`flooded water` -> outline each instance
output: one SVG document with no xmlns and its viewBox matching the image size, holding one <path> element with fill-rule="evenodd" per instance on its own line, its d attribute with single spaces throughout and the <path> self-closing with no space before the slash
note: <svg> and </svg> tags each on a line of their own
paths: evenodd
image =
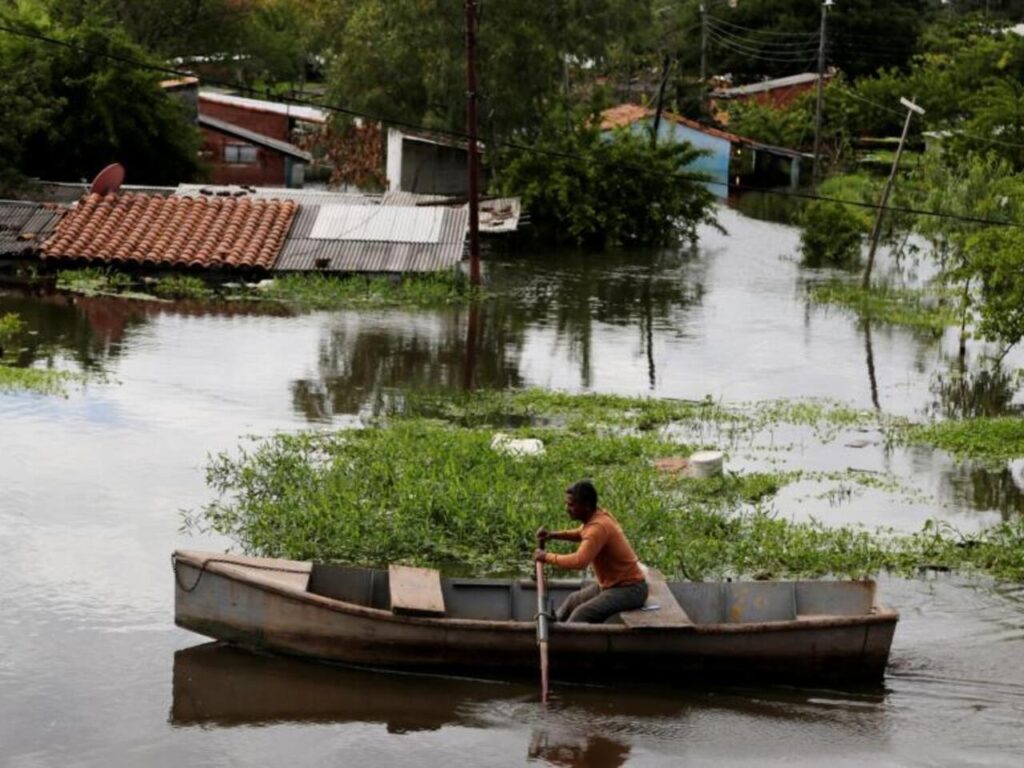
<svg viewBox="0 0 1024 768">
<path fill-rule="evenodd" d="M 393 388 L 540 387 L 744 402 L 777 398 L 827 397 L 862 409 L 912 416 L 1012 410 L 1019 399 L 1010 379 L 956 376 L 956 338 L 935 339 L 897 328 L 865 327 L 845 313 L 808 304 L 805 285 L 829 274 L 798 268 L 795 230 L 724 211 L 728 236 L 708 231 L 696 252 L 645 254 L 527 254 L 498 257 L 486 265 L 499 299 L 477 310 L 287 313 L 240 305 L 213 307 L 0 293 L 0 313 L 19 312 L 33 333 L 17 360 L 92 372 L 91 383 L 64 398 L 0 392 L 0 765 L 23 768 L 42 766 L 451 765 L 749 765 L 1018 765 L 1024 750 L 1024 666 L 1024 589 L 957 577 L 881 581 L 883 599 L 902 611 L 889 674 L 878 689 L 845 691 L 738 688 L 679 690 L 558 686 L 552 706 L 540 708 L 533 685 L 390 675 L 259 656 L 216 646 L 174 627 L 170 552 L 177 546 L 224 549 L 230 542 L 181 535 L 179 511 L 208 501 L 203 470 L 208 454 L 235 449 L 241 436 L 351 423 Z M 781 426 L 727 447 L 733 469 L 791 466 L 825 473 L 851 469 L 895 479 L 878 487 L 806 479 L 785 489 L 774 504 L 781 515 L 914 528 L 934 516 L 969 530 L 1021 512 L 1017 467 L 986 471 L 923 448 L 889 448 L 876 432 L 853 430 L 822 438 L 811 430 Z"/>
</svg>

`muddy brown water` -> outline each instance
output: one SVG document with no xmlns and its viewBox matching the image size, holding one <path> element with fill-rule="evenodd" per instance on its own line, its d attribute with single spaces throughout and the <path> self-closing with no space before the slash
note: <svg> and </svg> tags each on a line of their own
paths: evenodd
<svg viewBox="0 0 1024 768">
<path fill-rule="evenodd" d="M 865 328 L 843 312 L 813 307 L 804 300 L 805 283 L 828 276 L 796 265 L 794 229 L 723 212 L 728 237 L 708 231 L 696 254 L 523 254 L 498 257 L 486 266 L 504 295 L 473 317 L 477 353 L 467 356 L 470 310 L 289 313 L 242 306 L 148 305 L 118 300 L 0 294 L 0 313 L 19 311 L 33 333 L 14 359 L 103 374 L 66 398 L 0 393 L 0 755 L 2 766 L 467 765 L 865 765 L 1019 765 L 1024 749 L 1024 588 L 947 575 L 881 580 L 882 598 L 902 611 L 887 678 L 877 689 L 825 690 L 749 687 L 675 689 L 555 685 L 555 701 L 544 710 L 531 684 L 383 674 L 250 654 L 214 645 L 174 627 L 170 551 L 177 546 L 224 548 L 229 542 L 181 535 L 178 512 L 209 500 L 202 469 L 209 453 L 236 448 L 240 435 L 353 423 L 392 388 L 541 387 L 734 401 L 826 396 L 862 408 L 906 415 L 1013 410 L 1018 397 L 1010 383 L 969 377 L 950 385 L 957 343 L 893 328 Z M 1016 465 L 992 470 L 956 462 L 938 451 L 886 447 L 872 431 L 848 430 L 824 441 L 807 429 L 781 426 L 729 450 L 733 468 L 775 466 L 771 446 L 785 445 L 786 466 L 890 474 L 911 490 L 796 483 L 774 502 L 781 515 L 915 527 L 931 516 L 971 529 L 1021 512 Z"/>
</svg>

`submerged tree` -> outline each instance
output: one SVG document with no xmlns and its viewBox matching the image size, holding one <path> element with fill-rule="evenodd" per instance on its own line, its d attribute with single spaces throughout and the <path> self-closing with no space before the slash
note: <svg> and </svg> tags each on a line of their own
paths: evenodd
<svg viewBox="0 0 1024 768">
<path fill-rule="evenodd" d="M 699 174 L 686 170 L 702 153 L 688 144 L 664 142 L 652 147 L 649 136 L 623 129 L 604 135 L 592 119 L 567 132 L 558 128 L 564 124 L 556 115 L 545 135 L 530 148 L 508 148 L 501 178 L 502 191 L 521 195 L 536 229 L 558 241 L 598 247 L 617 244 L 659 244 L 682 238 L 695 241 L 699 224 L 715 224 L 714 199 Z"/>
</svg>

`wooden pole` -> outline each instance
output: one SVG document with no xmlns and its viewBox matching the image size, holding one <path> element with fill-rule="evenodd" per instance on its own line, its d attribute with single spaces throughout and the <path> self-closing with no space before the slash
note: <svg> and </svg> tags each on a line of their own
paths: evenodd
<svg viewBox="0 0 1024 768">
<path fill-rule="evenodd" d="M 901 98 L 901 103 L 908 109 L 907 114 L 890 175 L 887 181 L 878 209 L 872 232 L 867 262 L 862 280 L 862 286 L 865 290 L 870 287 L 870 276 L 872 271 L 881 230 L 883 216 L 897 173 L 906 138 L 908 134 L 911 120 L 913 113 L 924 114 L 924 110 L 912 102 Z"/>
<path fill-rule="evenodd" d="M 701 23 L 701 47 L 700 70 L 700 104 L 702 112 L 706 112 L 707 76 L 707 59 L 708 37 L 707 10 L 706 3 L 700 3 Z"/>
<path fill-rule="evenodd" d="M 479 196 L 478 183 L 479 179 L 477 135 L 477 71 L 476 29 L 477 19 L 476 0 L 466 0 L 467 93 L 468 174 L 470 271 L 470 283 L 475 286 L 480 285 L 481 279 L 479 229 Z"/>
<path fill-rule="evenodd" d="M 549 685 L 549 674 L 548 641 L 549 633 L 543 565 L 540 561 L 535 561 L 535 570 L 537 589 L 537 640 L 540 657 L 541 687 L 541 700 L 545 705 L 548 701 Z M 545 549 L 545 541 L 538 541 L 537 545 L 539 549 Z"/>
<path fill-rule="evenodd" d="M 662 74 L 657 95 L 653 126 L 651 137 L 651 144 L 652 148 L 656 148 L 661 117 L 664 106 L 664 95 L 672 60 L 669 53 L 665 52 L 663 59 Z"/>
<path fill-rule="evenodd" d="M 823 94 L 825 67 L 826 37 L 826 26 L 827 12 L 831 3 L 827 1 L 822 3 L 819 41 L 816 104 L 816 125 L 814 143 L 813 173 L 812 178 L 816 182 L 820 179 L 821 169 L 820 149 L 823 118 Z"/>
</svg>

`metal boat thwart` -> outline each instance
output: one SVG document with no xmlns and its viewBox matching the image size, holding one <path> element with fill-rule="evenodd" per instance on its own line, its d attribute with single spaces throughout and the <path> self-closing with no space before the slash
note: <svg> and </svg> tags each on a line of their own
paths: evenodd
<svg viewBox="0 0 1024 768">
<path fill-rule="evenodd" d="M 200 634 L 248 648 L 351 664 L 421 671 L 468 672 L 509 676 L 536 673 L 536 585 L 532 580 L 448 578 L 435 571 L 394 566 L 387 570 L 179 550 L 174 555 L 176 624 Z M 653 571 L 649 573 L 650 596 L 644 609 L 620 614 L 601 625 L 553 623 L 548 647 L 554 680 L 620 676 L 635 680 L 766 679 L 813 683 L 826 681 L 877 682 L 884 674 L 899 613 L 877 603 L 874 581 L 750 581 L 706 582 L 666 581 Z M 579 581 L 549 581 L 548 591 L 554 607 L 580 585 Z"/>
</svg>

